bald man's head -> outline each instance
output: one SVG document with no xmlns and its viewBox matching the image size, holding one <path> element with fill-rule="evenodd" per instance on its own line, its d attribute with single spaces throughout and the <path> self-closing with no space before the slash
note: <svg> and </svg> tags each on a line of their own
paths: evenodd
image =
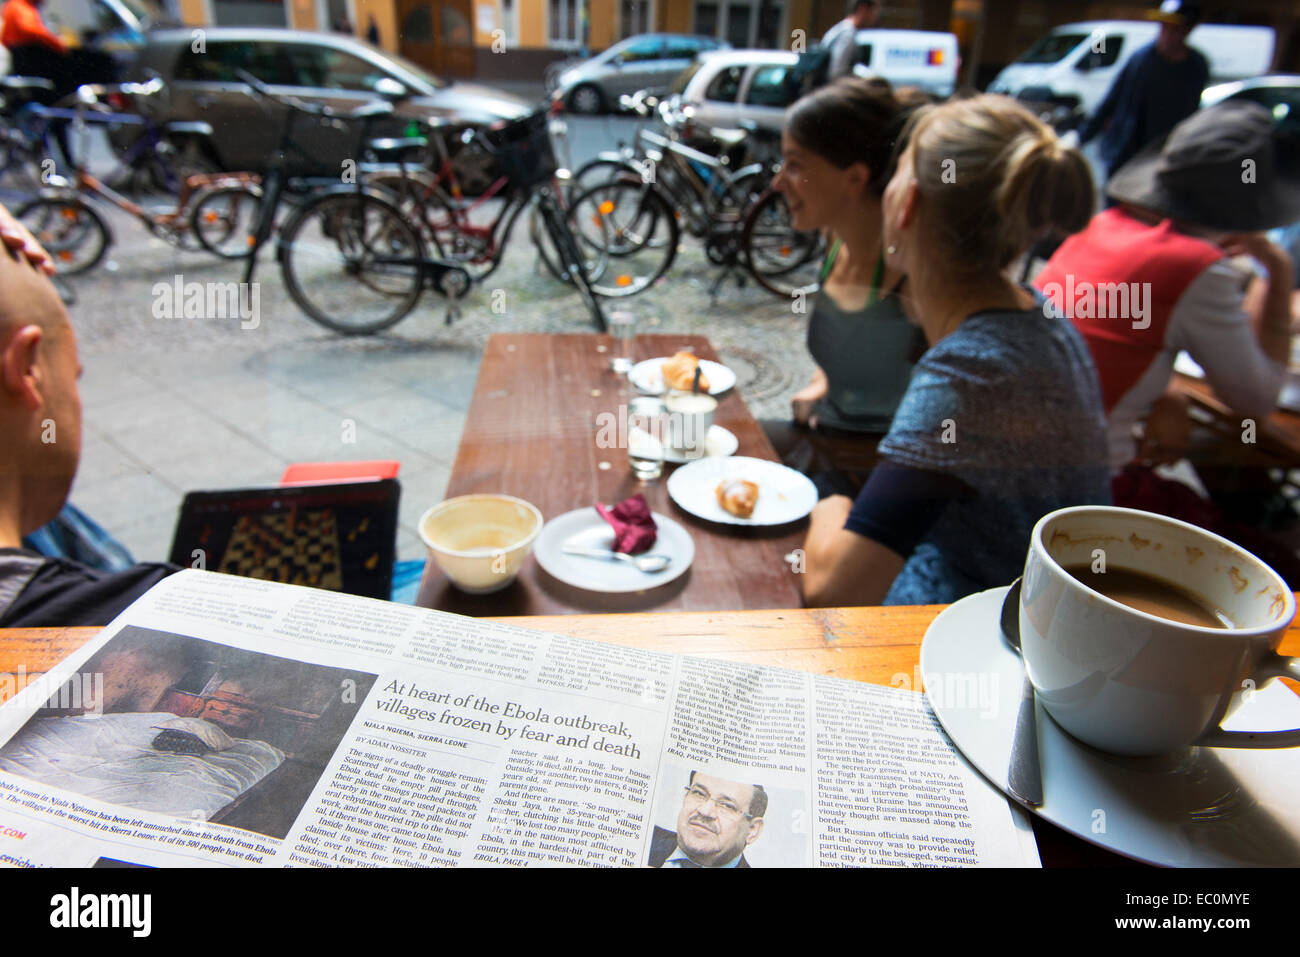
<svg viewBox="0 0 1300 957">
<path fill-rule="evenodd" d="M 24 325 L 35 325 L 52 334 L 58 334 L 70 327 L 67 311 L 51 280 L 30 264 L 22 253 L 5 248 L 0 250 L 0 311 L 0 344 L 4 343 L 15 330 Z"/>
<path fill-rule="evenodd" d="M 61 510 L 75 476 L 81 449 L 81 404 L 76 381 L 80 371 L 75 334 L 63 304 L 50 279 L 33 267 L 23 255 L 0 247 L 0 444 L 8 453 L 0 459 L 0 508 L 24 535 L 46 523 Z"/>
</svg>

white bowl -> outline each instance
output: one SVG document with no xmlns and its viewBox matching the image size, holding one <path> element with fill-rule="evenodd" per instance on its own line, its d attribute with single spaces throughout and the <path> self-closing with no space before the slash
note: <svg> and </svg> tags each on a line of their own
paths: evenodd
<svg viewBox="0 0 1300 957">
<path fill-rule="evenodd" d="M 514 497 L 498 494 L 473 494 L 448 499 L 429 509 L 421 518 L 418 529 L 433 561 L 460 590 L 474 594 L 495 592 L 508 586 L 515 578 L 543 525 L 543 516 L 533 504 Z"/>
</svg>

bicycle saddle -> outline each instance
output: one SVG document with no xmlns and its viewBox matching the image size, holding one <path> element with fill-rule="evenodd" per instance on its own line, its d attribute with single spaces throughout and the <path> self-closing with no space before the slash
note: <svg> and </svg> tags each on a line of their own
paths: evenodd
<svg viewBox="0 0 1300 957">
<path fill-rule="evenodd" d="M 389 138 L 372 139 L 368 141 L 367 148 L 376 158 L 382 160 L 386 159 L 393 160 L 399 159 L 422 150 L 428 145 L 427 139 L 420 137 Z"/>
</svg>

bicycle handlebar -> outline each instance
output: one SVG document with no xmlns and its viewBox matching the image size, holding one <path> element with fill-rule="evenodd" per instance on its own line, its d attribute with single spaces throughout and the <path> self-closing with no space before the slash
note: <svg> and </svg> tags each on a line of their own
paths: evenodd
<svg viewBox="0 0 1300 957">
<path fill-rule="evenodd" d="M 310 115 L 321 117 L 333 117 L 337 114 L 327 107 L 316 106 L 291 95 L 275 93 L 264 83 L 243 68 L 235 70 L 236 75 L 249 87 L 256 96 L 276 102 L 291 109 Z"/>
</svg>

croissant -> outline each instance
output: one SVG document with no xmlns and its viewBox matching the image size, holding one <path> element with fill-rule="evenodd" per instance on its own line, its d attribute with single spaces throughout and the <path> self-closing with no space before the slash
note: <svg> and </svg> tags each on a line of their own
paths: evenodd
<svg viewBox="0 0 1300 957">
<path fill-rule="evenodd" d="M 667 388 L 682 391 L 690 391 L 693 387 L 695 371 L 699 364 L 699 358 L 692 353 L 683 351 L 664 361 L 661 371 Z M 707 392 L 710 387 L 709 381 L 705 375 L 701 373 L 699 387 L 702 392 Z"/>
<path fill-rule="evenodd" d="M 755 482 L 739 479 L 725 479 L 716 487 L 716 495 L 720 506 L 732 515 L 742 518 L 748 518 L 752 515 L 759 493 L 759 487 Z"/>
</svg>

